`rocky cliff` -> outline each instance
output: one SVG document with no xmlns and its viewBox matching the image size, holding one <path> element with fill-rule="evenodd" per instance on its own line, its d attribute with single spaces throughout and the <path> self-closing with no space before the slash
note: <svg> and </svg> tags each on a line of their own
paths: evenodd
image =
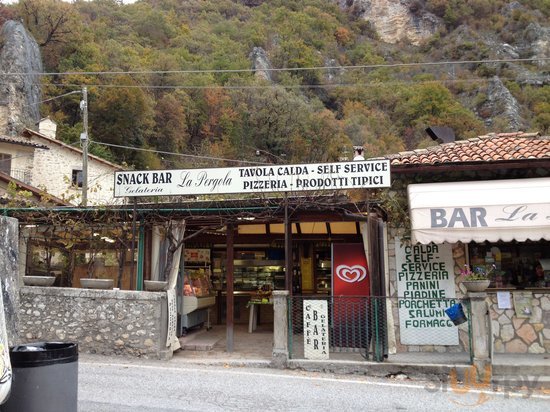
<svg viewBox="0 0 550 412">
<path fill-rule="evenodd" d="M 431 37 L 442 24 L 438 18 L 434 15 L 425 11 L 419 6 L 417 1 L 411 0 L 336 0 L 340 7 L 348 10 L 359 17 L 371 22 L 376 30 L 378 35 L 382 41 L 389 43 L 396 43 L 400 41 L 406 41 L 416 45 Z"/>
<path fill-rule="evenodd" d="M 36 42 L 25 29 L 21 23 L 13 21 L 7 21 L 2 27 L 0 33 L 0 134 L 12 134 L 26 126 L 33 126 L 39 121 L 39 105 L 41 93 L 40 86 L 40 74 L 43 70 L 39 48 Z"/>
</svg>

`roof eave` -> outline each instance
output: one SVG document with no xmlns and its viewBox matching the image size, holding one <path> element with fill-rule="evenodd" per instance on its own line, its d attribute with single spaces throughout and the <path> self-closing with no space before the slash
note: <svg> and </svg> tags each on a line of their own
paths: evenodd
<svg viewBox="0 0 550 412">
<path fill-rule="evenodd" d="M 550 158 L 546 159 L 532 159 L 510 160 L 474 162 L 455 162 L 428 164 L 405 164 L 391 165 L 391 169 L 392 173 L 400 174 L 423 173 L 438 171 L 448 171 L 446 170 L 459 171 L 492 170 L 499 169 L 527 169 L 535 167 L 545 167 L 550 168 Z"/>
</svg>

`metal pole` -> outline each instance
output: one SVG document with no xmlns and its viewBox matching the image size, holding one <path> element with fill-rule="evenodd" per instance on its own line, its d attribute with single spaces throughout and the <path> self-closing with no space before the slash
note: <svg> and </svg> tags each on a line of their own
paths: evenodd
<svg viewBox="0 0 550 412">
<path fill-rule="evenodd" d="M 80 137 L 81 139 L 81 144 L 83 152 L 82 175 L 82 206 L 87 206 L 88 177 L 88 147 L 89 143 L 88 134 L 88 109 L 87 92 L 87 88 L 84 86 L 82 89 L 82 94 L 83 96 L 80 105 L 83 115 L 83 132 Z"/>
<path fill-rule="evenodd" d="M 138 246 L 137 274 L 136 289 L 140 291 L 143 290 L 144 255 L 145 245 L 145 228 L 142 221 L 140 221 L 139 231 Z"/>
<path fill-rule="evenodd" d="M 229 353 L 233 352 L 234 348 L 234 228 L 233 224 L 227 224 L 226 229 L 227 238 L 226 241 L 227 245 L 226 278 L 226 351 Z"/>
<path fill-rule="evenodd" d="M 293 265 L 292 246 L 291 235 L 292 229 L 288 214 L 288 192 L 285 192 L 284 204 L 285 218 L 284 224 L 285 236 L 285 288 L 289 293 L 290 296 L 292 296 L 293 276 Z"/>
<path fill-rule="evenodd" d="M 134 290 L 134 286 L 135 264 L 135 254 L 136 234 L 137 212 L 137 198 L 135 197 L 133 198 L 132 229 L 131 254 L 131 261 L 130 284 L 130 290 Z"/>
</svg>

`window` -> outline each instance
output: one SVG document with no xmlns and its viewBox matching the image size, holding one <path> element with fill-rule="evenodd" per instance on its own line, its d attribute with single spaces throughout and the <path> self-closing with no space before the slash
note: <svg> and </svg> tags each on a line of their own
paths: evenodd
<svg viewBox="0 0 550 412">
<path fill-rule="evenodd" d="M 83 183 L 83 181 L 82 170 L 74 169 L 73 168 L 72 175 L 72 183 L 73 185 L 81 188 Z"/>
<path fill-rule="evenodd" d="M 514 242 L 484 243 L 480 244 L 472 243 L 469 246 L 470 265 L 474 267 L 480 265 L 495 264 L 496 269 L 491 275 L 491 283 L 490 287 L 501 288 L 515 288 L 520 289 L 527 288 L 550 287 L 550 268 L 547 267 L 550 257 L 550 244 L 546 241 L 540 241 L 536 242 Z"/>
<path fill-rule="evenodd" d="M 10 175 L 11 171 L 11 160 L 12 156 L 10 154 L 0 153 L 0 171 Z"/>
</svg>

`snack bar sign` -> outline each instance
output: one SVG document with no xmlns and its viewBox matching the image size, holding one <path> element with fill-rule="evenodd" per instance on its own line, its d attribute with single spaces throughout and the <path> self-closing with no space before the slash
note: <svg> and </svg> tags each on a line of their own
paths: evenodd
<svg viewBox="0 0 550 412">
<path fill-rule="evenodd" d="M 120 197 L 219 194 L 306 191 L 390 187 L 390 164 L 388 159 L 332 163 L 223 168 L 144 171 L 125 171 L 115 172 L 114 197 Z"/>
</svg>

